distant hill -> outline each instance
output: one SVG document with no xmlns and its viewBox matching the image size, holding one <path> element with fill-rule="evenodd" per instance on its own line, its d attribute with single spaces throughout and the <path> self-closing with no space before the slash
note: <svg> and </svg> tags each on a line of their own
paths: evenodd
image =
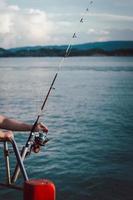
<svg viewBox="0 0 133 200">
<path fill-rule="evenodd" d="M 92 49 L 102 49 L 106 51 L 111 51 L 121 49 L 133 49 L 133 41 L 109 41 L 105 42 L 98 42 L 90 43 L 75 45 L 77 49 L 78 48 L 83 50 Z"/>
<path fill-rule="evenodd" d="M 72 45 L 71 48 L 70 54 L 67 56 L 133 56 L 133 41 L 109 41 L 107 42 L 97 42 L 81 44 Z M 17 57 L 40 56 L 64 56 L 67 48 L 67 45 L 51 45 L 49 46 L 31 46 L 15 48 L 7 49 L 0 48 L 0 57 Z"/>
<path fill-rule="evenodd" d="M 11 52 L 2 48 L 0 48 L 0 57 L 2 57 L 5 56 L 3 57 L 10 55 Z"/>
</svg>

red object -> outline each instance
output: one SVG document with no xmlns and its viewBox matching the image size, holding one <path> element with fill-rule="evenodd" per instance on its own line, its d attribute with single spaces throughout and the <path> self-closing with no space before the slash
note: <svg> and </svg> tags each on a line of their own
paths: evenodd
<svg viewBox="0 0 133 200">
<path fill-rule="evenodd" d="M 37 179 L 39 180 L 32 179 L 34 180 L 29 180 L 24 183 L 24 200 L 55 200 L 55 186 L 51 181 L 44 179 Z"/>
</svg>

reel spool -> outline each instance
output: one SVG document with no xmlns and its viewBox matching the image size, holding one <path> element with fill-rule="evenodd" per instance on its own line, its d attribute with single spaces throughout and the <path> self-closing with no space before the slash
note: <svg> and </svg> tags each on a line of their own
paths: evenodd
<svg viewBox="0 0 133 200">
<path fill-rule="evenodd" d="M 32 151 L 35 153 L 38 153 L 40 151 L 41 147 L 41 146 L 45 146 L 45 144 L 50 140 L 47 138 L 47 134 L 43 133 L 39 132 L 41 133 L 36 134 L 34 140 L 32 147 Z"/>
</svg>

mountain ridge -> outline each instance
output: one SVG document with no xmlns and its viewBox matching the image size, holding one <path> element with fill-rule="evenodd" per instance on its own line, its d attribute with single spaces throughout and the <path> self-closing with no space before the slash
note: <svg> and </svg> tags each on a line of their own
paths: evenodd
<svg viewBox="0 0 133 200">
<path fill-rule="evenodd" d="M 104 56 L 133 56 L 133 41 L 107 41 L 105 42 L 92 42 L 88 43 L 78 44 L 71 45 L 71 51 L 69 55 L 70 56 L 95 56 L 99 55 Z M 66 48 L 67 50 L 68 45 L 47 45 L 43 46 L 36 45 L 38 46 L 30 46 L 11 48 L 8 49 L 0 48 L 0 57 L 19 57 L 38 56 L 64 56 L 65 54 Z"/>
</svg>

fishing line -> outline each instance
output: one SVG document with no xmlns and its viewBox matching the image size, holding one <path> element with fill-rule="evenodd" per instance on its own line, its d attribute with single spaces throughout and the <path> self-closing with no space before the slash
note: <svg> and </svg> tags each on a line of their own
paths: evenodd
<svg viewBox="0 0 133 200">
<path fill-rule="evenodd" d="M 68 57 L 70 55 L 72 47 L 72 41 L 77 38 L 78 38 L 78 36 L 77 32 L 74 32 L 71 37 L 71 39 L 68 44 L 67 49 L 66 47 L 65 53 L 58 66 L 58 72 L 63 65 L 66 57 Z M 79 24 L 84 23 L 86 15 L 87 16 L 88 15 L 90 7 L 93 3 L 93 1 L 91 1 L 90 0 L 89 5 L 85 10 L 81 17 L 80 18 L 79 23 L 81 23 Z"/>
<path fill-rule="evenodd" d="M 56 74 L 55 74 L 49 89 L 47 93 L 43 103 L 40 110 L 36 120 L 34 123 L 30 133 L 31 134 L 33 133 L 36 126 L 40 118 L 43 114 L 44 108 L 46 104 L 47 101 L 52 89 L 53 89 L 53 86 L 58 75 L 58 73 L 63 66 L 64 63 L 66 58 L 70 55 L 72 48 L 72 41 L 77 38 L 78 38 L 77 36 L 77 32 L 74 32 L 72 35 L 70 40 L 66 48 L 64 56 L 63 56 L 58 65 Z M 89 5 L 85 10 L 81 17 L 80 18 L 79 22 L 80 24 L 84 23 L 85 19 L 85 18 L 88 14 L 90 7 L 93 3 L 93 1 L 91 1 L 90 0 Z M 29 138 L 30 140 L 30 135 Z M 28 146 L 28 141 L 27 144 Z"/>
</svg>

